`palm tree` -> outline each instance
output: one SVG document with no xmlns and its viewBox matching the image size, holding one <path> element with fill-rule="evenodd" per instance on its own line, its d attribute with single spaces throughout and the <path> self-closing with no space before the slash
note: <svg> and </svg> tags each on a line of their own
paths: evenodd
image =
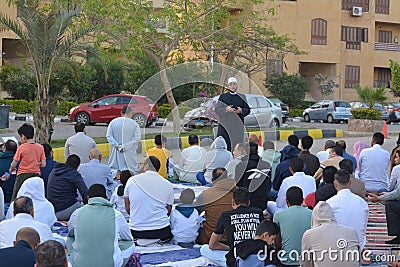
<svg viewBox="0 0 400 267">
<path fill-rule="evenodd" d="M 47 142 L 49 132 L 53 127 L 53 119 L 51 107 L 51 98 L 49 95 L 50 83 L 50 77 L 55 65 L 66 61 L 74 56 L 86 56 L 85 52 L 93 48 L 82 41 L 85 36 L 93 30 L 90 26 L 86 27 L 81 27 L 74 25 L 73 19 L 79 15 L 79 9 L 70 9 L 64 10 L 52 4 L 44 5 L 42 1 L 38 0 L 10 0 L 9 3 L 15 6 L 18 10 L 18 14 L 17 18 L 12 18 L 0 12 L 0 30 L 10 30 L 16 34 L 29 53 L 32 70 L 36 79 L 36 85 L 37 89 L 36 96 L 37 103 L 33 113 L 36 132 L 36 141 L 42 143 Z"/>
<path fill-rule="evenodd" d="M 386 95 L 386 88 L 384 87 L 374 88 L 366 86 L 362 88 L 358 84 L 355 88 L 360 100 L 361 101 L 367 104 L 368 104 L 370 109 L 373 109 L 375 103 L 379 103 L 383 104 L 387 99 Z"/>
</svg>

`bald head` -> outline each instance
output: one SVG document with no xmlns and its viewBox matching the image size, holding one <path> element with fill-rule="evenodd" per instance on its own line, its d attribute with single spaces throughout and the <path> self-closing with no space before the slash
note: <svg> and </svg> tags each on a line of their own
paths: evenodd
<svg viewBox="0 0 400 267">
<path fill-rule="evenodd" d="M 102 155 L 100 150 L 97 148 L 92 148 L 94 149 L 90 150 L 89 154 L 89 158 L 92 159 L 96 159 L 101 160 Z"/>
<path fill-rule="evenodd" d="M 36 248 L 40 242 L 40 237 L 38 233 L 35 229 L 28 227 L 24 227 L 19 230 L 16 235 L 16 242 L 23 240 L 27 242 L 32 248 L 32 249 L 36 249 Z"/>
<path fill-rule="evenodd" d="M 249 135 L 248 141 L 251 142 L 258 144 L 258 139 L 257 135 L 253 134 Z"/>
</svg>

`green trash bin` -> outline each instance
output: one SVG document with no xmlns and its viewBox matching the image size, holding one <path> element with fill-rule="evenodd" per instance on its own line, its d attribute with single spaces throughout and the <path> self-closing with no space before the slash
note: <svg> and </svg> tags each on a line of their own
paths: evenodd
<svg viewBox="0 0 400 267">
<path fill-rule="evenodd" d="M 0 129 L 9 128 L 9 114 L 11 106 L 7 105 L 0 105 Z"/>
</svg>

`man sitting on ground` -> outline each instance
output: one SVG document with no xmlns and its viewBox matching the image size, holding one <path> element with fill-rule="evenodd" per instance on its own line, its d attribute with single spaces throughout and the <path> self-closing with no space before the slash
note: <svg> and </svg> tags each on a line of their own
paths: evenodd
<svg viewBox="0 0 400 267">
<path fill-rule="evenodd" d="M 289 209 L 281 210 L 274 215 L 273 220 L 278 226 L 280 230 L 280 234 L 275 241 L 276 248 L 281 248 L 280 261 L 284 266 L 299 266 L 299 259 L 294 259 L 292 255 L 301 255 L 301 243 L 304 232 L 311 228 L 311 219 L 312 211 L 305 207 L 301 207 L 303 200 L 303 194 L 302 189 L 296 186 L 291 186 L 286 193 L 286 202 Z M 298 253 L 293 253 L 295 251 Z"/>
<path fill-rule="evenodd" d="M 129 224 L 132 234 L 135 239 L 159 239 L 163 241 L 171 240 L 172 236 L 169 218 L 173 202 L 174 202 L 173 185 L 157 173 L 160 168 L 160 162 L 154 155 L 143 159 L 139 167 L 139 175 L 132 176 L 127 182 L 124 193 L 126 210 L 130 215 Z"/>
<path fill-rule="evenodd" d="M 359 177 L 364 183 L 367 191 L 370 192 L 386 191 L 388 187 L 389 183 L 388 174 L 388 170 L 390 162 L 390 153 L 382 148 L 384 141 L 384 137 L 382 133 L 377 132 L 373 134 L 373 135 L 371 148 L 367 148 L 361 151 L 359 159 L 359 164 L 360 168 Z"/>
<path fill-rule="evenodd" d="M 264 266 L 270 266 L 273 262 L 270 257 L 272 250 L 272 245 L 274 241 L 279 234 L 279 229 L 276 223 L 272 222 L 268 220 L 263 220 L 257 228 L 256 233 L 254 239 L 245 240 L 241 242 L 235 246 L 236 255 L 237 255 L 238 266 L 249 266 L 247 265 L 241 265 L 241 262 L 246 262 L 246 258 L 247 260 L 252 255 L 257 257 L 258 261 L 263 261 Z M 260 252 L 260 251 L 263 251 L 262 256 Z M 265 256 L 264 260 L 260 257 L 264 257 Z"/>
<path fill-rule="evenodd" d="M 234 253 L 234 247 L 242 241 L 255 238 L 256 230 L 258 226 L 264 218 L 261 210 L 253 207 L 249 207 L 250 201 L 250 192 L 245 188 L 237 188 L 233 193 L 233 197 L 232 204 L 233 210 L 227 211 L 222 214 L 214 231 L 210 239 L 209 245 L 203 245 L 200 250 L 201 255 L 220 265 L 224 266 L 225 264 L 229 267 L 233 267 L 236 266 L 236 261 Z M 227 235 L 228 245 L 221 243 L 220 240 L 225 232 Z"/>
<path fill-rule="evenodd" d="M 314 178 L 304 173 L 304 163 L 301 159 L 296 157 L 291 159 L 290 164 L 290 171 L 292 175 L 284 180 L 280 189 L 278 193 L 277 201 L 275 202 L 269 201 L 268 204 L 267 209 L 270 214 L 273 215 L 280 210 L 287 208 L 286 199 L 286 193 L 289 188 L 293 186 L 297 186 L 302 189 L 303 193 L 303 198 L 307 196 L 310 193 L 316 191 L 316 186 Z"/>
<path fill-rule="evenodd" d="M 316 155 L 319 160 L 320 164 L 321 163 L 327 159 L 329 158 L 329 149 L 333 147 L 335 145 L 335 141 L 331 140 L 327 140 L 325 143 L 324 148 L 324 150 L 317 152 Z"/>
<path fill-rule="evenodd" d="M 234 158 L 226 164 L 225 168 L 227 172 L 228 177 L 234 178 L 235 176 L 235 174 L 236 166 L 241 162 L 242 158 L 248 154 L 248 148 L 245 143 L 239 143 L 234 147 L 233 156 Z"/>
<path fill-rule="evenodd" d="M 319 201 L 325 201 L 338 193 L 334 185 L 334 175 L 335 175 L 337 171 L 336 167 L 332 166 L 327 166 L 323 171 L 323 180 L 324 184 L 318 187 L 316 191 L 311 193 L 306 196 L 302 205 L 302 206 L 307 207 L 311 209 L 313 209 L 315 206 Z"/>
<path fill-rule="evenodd" d="M 3 174 L 9 171 L 10 165 L 12 161 L 17 149 L 17 145 L 15 141 L 12 140 L 8 140 L 8 141 L 4 143 L 2 150 L 0 154 L 0 175 L 4 175 Z M 0 182 L 0 186 L 3 190 L 4 194 L 4 203 L 10 204 L 11 200 L 16 177 L 16 174 L 10 174 L 10 176 L 2 176 Z"/>
<path fill-rule="evenodd" d="M 346 159 L 350 159 L 353 164 L 353 169 L 351 173 L 355 172 L 357 164 L 357 162 L 356 158 L 352 155 L 346 152 L 346 144 L 345 140 L 339 140 L 335 142 L 337 143 L 336 144 L 342 147 L 343 151 L 343 158 Z"/>
<path fill-rule="evenodd" d="M 308 252 L 304 254 L 305 256 L 301 258 L 301 266 L 308 267 L 318 266 L 325 267 L 334 267 L 338 266 L 343 267 L 349 267 L 360 266 L 359 260 L 360 255 L 354 255 L 360 248 L 356 230 L 349 227 L 344 226 L 337 223 L 331 207 L 325 201 L 320 201 L 315 207 L 312 213 L 312 229 L 306 231 L 303 236 L 302 241 L 302 252 Z M 350 257 L 329 257 L 327 252 L 333 249 L 338 249 L 339 244 L 341 247 L 337 255 L 347 255 Z"/>
<path fill-rule="evenodd" d="M 75 134 L 67 139 L 65 144 L 64 153 L 65 159 L 74 154 L 79 156 L 81 163 L 89 163 L 89 151 L 97 146 L 94 140 L 86 134 L 86 129 L 84 123 L 79 122 L 74 125 Z"/>
<path fill-rule="evenodd" d="M 196 243 L 204 244 L 208 244 L 211 236 L 217 224 L 218 220 L 223 212 L 227 211 L 232 209 L 232 205 L 233 191 L 236 187 L 235 179 L 228 177 L 225 168 L 215 168 L 212 174 L 212 180 L 213 186 L 203 191 L 197 198 L 194 204 L 199 214 L 203 211 L 206 212 L 204 216 L 205 220 L 199 230 L 199 235 Z M 220 241 L 226 244 L 226 237 L 224 234 Z"/>
<path fill-rule="evenodd" d="M 47 199 L 53 204 L 55 209 L 57 220 L 68 220 L 73 212 L 77 209 L 83 206 L 83 205 L 76 195 L 77 189 L 82 197 L 83 204 L 87 204 L 87 187 L 81 176 L 77 170 L 80 164 L 80 158 L 76 155 L 70 155 L 65 163 L 57 163 L 53 169 L 49 176 L 47 193 L 48 193 Z"/>
<path fill-rule="evenodd" d="M 261 159 L 261 158 L 257 153 L 257 144 L 251 142 L 248 144 L 249 148 L 249 155 L 243 157 L 241 162 L 237 166 L 235 171 L 235 175 L 236 185 L 239 187 L 244 187 L 248 189 L 251 194 L 250 202 L 250 206 L 259 208 L 263 211 L 266 207 L 267 201 L 269 200 L 268 195 L 271 189 L 271 180 L 270 173 L 271 167 L 269 163 Z"/>
<path fill-rule="evenodd" d="M 364 199 L 366 199 L 366 190 L 365 185 L 363 181 L 359 179 L 354 177 L 354 173 L 353 162 L 349 159 L 344 158 L 339 164 L 340 168 L 340 169 L 344 169 L 348 171 L 350 175 L 350 179 L 351 181 L 350 186 L 349 188 L 351 192 L 359 196 Z"/>
<path fill-rule="evenodd" d="M 176 170 L 178 176 L 180 181 L 191 183 L 199 183 L 196 177 L 197 173 L 203 170 L 204 165 L 205 161 L 205 156 L 207 152 L 205 149 L 199 146 L 199 138 L 196 134 L 191 134 L 188 138 L 188 142 L 190 147 L 183 149 L 181 155 L 181 161 L 179 165 Z"/>
<path fill-rule="evenodd" d="M 310 150 L 313 144 L 313 138 L 310 136 L 303 136 L 301 140 L 301 148 L 302 146 L 301 152 L 300 152 L 298 157 L 302 159 L 305 163 L 310 171 L 310 175 L 313 176 L 318 169 L 320 165 L 319 160 L 315 155 L 311 154 L 309 150 Z"/>
<path fill-rule="evenodd" d="M 275 145 L 273 142 L 269 141 L 265 141 L 263 144 L 263 151 L 261 155 L 261 157 L 264 161 L 268 162 L 271 166 L 271 179 L 273 180 L 275 176 L 275 171 L 278 164 L 280 163 L 281 153 L 275 149 Z"/>
<path fill-rule="evenodd" d="M 356 230 L 361 248 L 364 248 L 366 241 L 366 230 L 368 218 L 368 214 L 369 210 L 368 205 L 365 200 L 358 196 L 354 194 L 350 191 L 349 187 L 351 183 L 350 178 L 350 174 L 345 170 L 340 170 L 335 174 L 335 178 L 334 185 L 338 192 L 335 196 L 334 196 L 326 201 L 331 207 L 333 211 L 335 218 L 338 223 L 352 228 Z"/>
<path fill-rule="evenodd" d="M 35 253 L 35 258 L 36 262 L 35 267 L 48 267 L 52 266 L 63 267 L 68 267 L 68 264 L 64 248 L 62 244 L 58 242 L 53 240 L 49 240 L 39 245 Z"/>
<path fill-rule="evenodd" d="M 41 173 L 41 177 L 42 177 L 44 181 L 45 194 L 47 197 L 47 189 L 48 177 L 50 173 L 54 167 L 57 162 L 53 160 L 53 152 L 52 148 L 49 144 L 45 143 L 47 144 L 42 144 L 42 145 L 44 149 L 46 160 L 46 166 L 40 168 Z"/>
<path fill-rule="evenodd" d="M 155 136 L 154 142 L 156 146 L 152 148 L 147 151 L 147 156 L 154 156 L 158 158 L 160 162 L 160 169 L 158 172 L 163 178 L 168 179 L 169 174 L 170 172 L 169 167 L 172 160 L 172 156 L 171 152 L 167 149 L 166 150 L 165 146 L 167 142 L 167 138 L 164 136 L 159 134 Z"/>
<path fill-rule="evenodd" d="M 105 186 L 98 184 L 93 184 L 88 191 L 88 204 L 73 213 L 68 223 L 69 236 L 67 240 L 68 257 L 73 266 L 114 266 L 116 267 L 125 266 L 130 256 L 134 250 L 134 245 L 132 236 L 130 232 L 129 226 L 122 214 L 113 208 L 113 205 L 107 199 Z"/>
<path fill-rule="evenodd" d="M 113 191 L 117 184 L 114 184 L 114 181 L 111 169 L 108 165 L 101 163 L 102 157 L 101 151 L 97 148 L 90 149 L 89 156 L 90 162 L 79 165 L 78 170 L 82 177 L 85 183 L 87 188 L 94 184 L 102 184 L 106 189 L 107 193 L 107 197 L 110 198 Z"/>
<path fill-rule="evenodd" d="M 322 162 L 320 167 L 314 175 L 315 181 L 316 179 L 317 184 L 319 184 L 322 177 L 322 172 L 325 167 L 329 166 L 333 166 L 337 168 L 338 169 L 340 169 L 339 163 L 343 160 L 343 150 L 341 146 L 335 144 L 332 148 L 329 149 L 329 158 L 326 160 L 325 160 Z"/>
<path fill-rule="evenodd" d="M 30 266 L 34 266 L 35 262 L 35 254 L 34 250 L 36 249 L 40 242 L 40 238 L 38 233 L 35 229 L 28 227 L 24 227 L 19 230 L 16 235 L 16 238 L 14 242 L 14 247 L 11 247 L 0 249 L 0 262 L 7 266 L 18 267 L 22 266 L 26 267 Z"/>
<path fill-rule="evenodd" d="M 34 229 L 39 233 L 40 239 L 42 241 L 53 239 L 53 235 L 51 231 L 49 226 L 42 223 L 34 220 L 34 213 L 33 204 L 32 200 L 28 197 L 18 197 L 14 202 L 14 218 L 10 219 L 0 222 L 0 248 L 12 247 L 17 233 L 20 229 L 26 227 L 30 227 Z"/>
</svg>

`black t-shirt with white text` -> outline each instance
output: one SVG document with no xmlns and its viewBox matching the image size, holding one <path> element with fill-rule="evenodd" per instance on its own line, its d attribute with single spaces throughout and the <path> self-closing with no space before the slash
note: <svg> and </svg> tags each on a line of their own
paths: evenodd
<svg viewBox="0 0 400 267">
<path fill-rule="evenodd" d="M 214 231 L 215 234 L 220 234 L 222 235 L 225 231 L 227 238 L 227 242 L 230 250 L 226 256 L 228 266 L 235 266 L 235 257 L 233 254 L 233 248 L 239 243 L 244 240 L 254 239 L 256 230 L 261 221 L 264 219 L 261 209 L 253 207 L 240 206 L 235 209 L 230 211 L 224 211 L 220 217 L 216 227 Z"/>
</svg>

